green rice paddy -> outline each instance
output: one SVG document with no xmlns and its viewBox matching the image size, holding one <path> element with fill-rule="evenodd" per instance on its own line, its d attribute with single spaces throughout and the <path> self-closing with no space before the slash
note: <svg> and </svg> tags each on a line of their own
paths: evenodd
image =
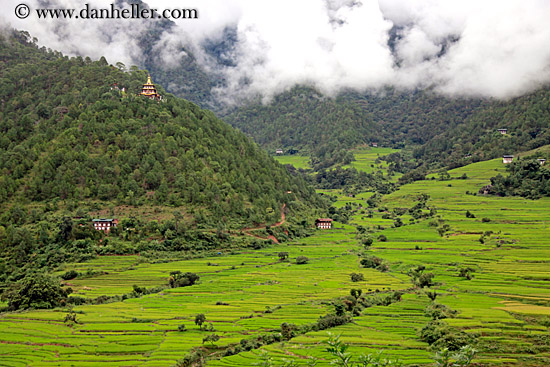
<svg viewBox="0 0 550 367">
<path fill-rule="evenodd" d="M 449 172 L 454 179 L 466 174 L 468 178 L 440 181 L 431 179 L 410 184 L 385 197 L 382 204 L 389 210 L 413 207 L 421 193 L 429 194 L 428 206 L 437 208 L 437 217 L 416 221 L 408 214 L 402 216 L 403 226 L 394 228 L 393 219 L 381 218 L 386 213 L 375 210 L 371 218 L 359 210 L 348 225 L 336 223 L 335 229 L 316 232 L 314 236 L 295 242 L 238 254 L 154 264 L 146 263 L 138 256 L 103 256 L 86 263 L 67 264 L 64 270 L 101 271 L 100 275 L 69 281 L 77 296 L 88 297 L 119 295 L 130 292 L 134 284 L 149 287 L 166 285 L 169 272 L 176 270 L 197 272 L 201 278 L 199 284 L 189 287 L 168 289 L 156 294 L 107 304 L 75 306 L 78 323 L 70 325 L 64 322 L 67 309 L 6 313 L 0 316 L 0 366 L 172 366 L 211 333 L 200 329 L 193 323 L 195 315 L 203 312 L 221 339 L 213 346 L 205 344 L 211 351 L 229 346 L 279 328 L 281 323 L 308 324 L 333 311 L 332 300 L 349 295 L 351 288 L 361 288 L 364 293 L 412 288 L 407 269 L 421 264 L 435 274 L 437 301 L 459 311 L 458 317 L 444 320 L 449 324 L 476 335 L 478 339 L 476 362 L 486 366 L 544 366 L 550 364 L 548 329 L 550 314 L 550 245 L 550 199 L 533 201 L 519 198 L 502 198 L 473 195 L 494 176 L 505 169 L 500 159 L 472 164 Z M 401 302 L 368 308 L 351 323 L 329 330 L 351 345 L 351 352 L 368 354 L 381 350 L 388 358 L 398 358 L 407 365 L 433 365 L 432 353 L 416 334 L 430 319 L 423 312 L 430 301 L 422 290 L 405 293 Z M 331 358 L 325 351 L 326 330 L 297 336 L 289 341 L 207 362 L 209 366 L 250 366 L 258 362 L 261 351 L 266 351 L 278 363 L 287 358 L 305 366 L 308 357 L 318 358 L 318 366 L 328 366 Z M 357 243 L 355 229 L 357 225 L 377 231 L 370 252 L 390 263 L 390 271 L 386 273 L 360 267 L 358 255 L 364 250 Z M 350 197 L 325 191 L 338 196 L 337 207 L 352 202 L 365 208 L 369 193 Z M 467 266 L 476 269 L 471 280 L 458 277 L 459 268 Z M 349 277 L 352 272 L 363 273 L 365 281 L 354 283 Z M 277 255 L 282 250 L 290 253 L 290 262 L 280 262 Z M 307 265 L 297 265 L 294 261 L 300 254 L 311 259 Z M 437 230 L 444 223 L 450 227 L 442 237 Z M 375 240 L 380 233 L 388 237 L 386 242 Z M 468 209 L 476 218 L 466 218 Z M 183 323 L 187 331 L 177 331 Z"/>
</svg>

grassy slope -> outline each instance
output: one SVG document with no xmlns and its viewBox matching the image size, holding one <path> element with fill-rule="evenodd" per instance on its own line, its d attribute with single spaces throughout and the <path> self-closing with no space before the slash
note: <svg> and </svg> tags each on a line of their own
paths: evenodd
<svg viewBox="0 0 550 367">
<path fill-rule="evenodd" d="M 459 316 L 446 322 L 480 334 L 479 361 L 492 365 L 537 366 L 548 364 L 548 348 L 536 349 L 534 336 L 549 334 L 545 327 L 527 323 L 512 314 L 550 316 L 550 292 L 546 284 L 550 251 L 547 242 L 550 232 L 550 199 L 531 201 L 520 198 L 500 198 L 466 195 L 466 191 L 475 192 L 493 176 L 505 170 L 499 159 L 470 165 L 449 172 L 454 177 L 468 174 L 468 180 L 435 181 L 429 180 L 407 185 L 385 198 L 383 204 L 389 207 L 411 207 L 418 193 L 428 193 L 431 198 L 428 204 L 437 206 L 439 216 L 452 228 L 447 237 L 440 237 L 428 221 L 384 230 L 388 242 L 375 242 L 372 252 L 392 263 L 391 273 L 383 273 L 359 267 L 353 227 L 337 224 L 338 230 L 322 231 L 299 244 L 283 245 L 248 253 L 162 264 L 140 264 L 138 257 L 102 257 L 89 263 L 68 265 L 67 269 L 105 269 L 109 274 L 72 282 L 78 294 L 92 296 L 130 292 L 133 284 L 148 286 L 164 284 L 169 270 L 196 271 L 201 275 L 201 284 L 191 287 L 168 290 L 163 293 L 106 305 L 75 307 L 80 323 L 72 327 L 62 324 L 67 310 L 27 312 L 4 314 L 0 320 L 0 359 L 4 365 L 110 365 L 170 366 L 193 346 L 200 344 L 207 333 L 198 331 L 192 320 L 197 313 L 204 313 L 222 338 L 216 345 L 223 346 L 279 326 L 283 322 L 308 323 L 331 311 L 332 307 L 319 301 L 349 294 L 350 288 L 375 289 L 404 289 L 410 286 L 406 272 L 412 265 L 425 264 L 441 283 L 438 301 L 460 311 Z M 429 300 L 422 294 L 407 294 L 402 301 L 390 306 L 369 308 L 352 324 L 336 328 L 333 332 L 341 333 L 343 340 L 352 344 L 352 351 L 371 352 L 382 348 L 387 355 L 400 358 L 408 364 L 430 364 L 430 355 L 415 334 L 429 319 L 422 313 Z M 303 356 L 313 355 L 322 359 L 320 365 L 329 365 L 321 341 L 326 340 L 326 331 L 299 336 L 289 342 L 264 347 L 275 359 L 290 358 L 304 366 Z M 208 363 L 212 365 L 234 366 L 253 365 L 260 351 L 252 351 Z M 388 228 L 392 221 L 382 218 L 377 211 L 373 219 L 357 214 L 352 223 L 370 227 L 380 224 Z M 289 251 L 292 260 L 302 254 L 311 258 L 309 265 L 277 262 L 278 251 Z M 475 278 L 470 281 L 457 277 L 458 267 L 466 265 L 476 268 Z M 366 282 L 352 283 L 348 277 L 351 272 L 364 272 Z M 483 245 L 477 240 L 485 230 L 495 232 Z M 496 236 L 516 243 L 496 247 Z M 273 313 L 262 314 L 266 307 L 283 306 Z M 185 332 L 176 332 L 177 326 L 183 323 L 189 329 Z M 466 209 L 474 212 L 476 219 L 465 218 Z M 141 323 L 132 322 L 132 318 L 151 319 Z M 217 301 L 227 302 L 230 306 L 216 306 Z M 341 197 L 340 206 L 351 198 Z M 487 224 L 480 221 L 485 217 L 492 219 Z M 403 222 L 408 223 L 408 216 L 402 216 Z"/>
</svg>

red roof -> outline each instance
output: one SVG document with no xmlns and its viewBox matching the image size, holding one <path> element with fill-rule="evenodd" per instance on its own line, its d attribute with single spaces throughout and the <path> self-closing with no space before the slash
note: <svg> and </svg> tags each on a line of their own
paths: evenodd
<svg viewBox="0 0 550 367">
<path fill-rule="evenodd" d="M 334 221 L 330 218 L 320 218 L 315 221 L 317 222 L 330 222 Z"/>
</svg>

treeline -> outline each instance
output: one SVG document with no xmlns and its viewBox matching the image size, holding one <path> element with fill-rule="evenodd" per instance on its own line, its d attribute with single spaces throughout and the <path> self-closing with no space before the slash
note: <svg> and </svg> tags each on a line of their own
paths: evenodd
<svg viewBox="0 0 550 367">
<path fill-rule="evenodd" d="M 154 204 L 191 207 L 201 221 L 229 223 L 236 226 L 278 221 L 282 204 L 287 203 L 289 210 L 302 206 L 291 204 L 299 200 L 307 207 L 321 205 L 321 201 L 303 179 L 289 175 L 287 171 L 243 135 L 216 118 L 211 112 L 202 110 L 192 103 L 172 97 L 159 86 L 163 99 L 160 103 L 137 95 L 148 74 L 133 67 L 130 73 L 109 65 L 103 57 L 98 61 L 79 57 L 69 58 L 58 53 L 37 47 L 28 34 L 18 33 L 0 43 L 1 65 L 0 96 L 2 103 L 0 112 L 0 204 L 12 201 L 85 200 L 99 200 L 131 205 Z"/>
</svg>

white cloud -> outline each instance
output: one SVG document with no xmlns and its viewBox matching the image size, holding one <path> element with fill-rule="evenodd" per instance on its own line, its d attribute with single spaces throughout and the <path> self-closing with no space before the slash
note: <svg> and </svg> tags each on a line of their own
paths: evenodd
<svg viewBox="0 0 550 367">
<path fill-rule="evenodd" d="M 386 85 L 409 88 L 433 86 L 442 93 L 505 98 L 522 94 L 550 82 L 550 29 L 547 25 L 550 14 L 550 2 L 544 0 L 296 0 L 240 0 L 156 0 L 151 6 L 158 9 L 171 8 L 195 8 L 199 10 L 199 20 L 177 20 L 173 33 L 164 33 L 155 49 L 167 66 L 174 66 L 186 54 L 181 52 L 181 45 L 194 52 L 199 60 L 226 77 L 227 85 L 221 95 L 261 95 L 267 98 L 298 83 L 313 85 L 328 94 L 336 94 L 344 88 L 371 89 Z M 151 23 L 144 20 L 82 20 L 48 21 L 35 19 L 19 20 L 12 13 L 19 0 L 8 0 L 1 18 L 13 26 L 28 31 L 46 46 L 70 54 L 90 55 L 95 58 L 105 55 L 110 63 L 121 61 L 127 64 L 139 63 L 140 57 L 137 39 Z M 205 41 L 220 39 L 227 27 L 235 29 L 237 40 L 229 55 L 234 66 L 214 65 L 201 48 Z M 55 0 L 56 7 L 81 8 L 83 3 L 75 0 Z M 394 54 L 388 45 L 391 26 L 399 27 Z M 89 0 L 93 6 L 108 7 L 111 1 Z M 38 1 L 34 0 L 28 4 L 36 9 Z"/>
</svg>

